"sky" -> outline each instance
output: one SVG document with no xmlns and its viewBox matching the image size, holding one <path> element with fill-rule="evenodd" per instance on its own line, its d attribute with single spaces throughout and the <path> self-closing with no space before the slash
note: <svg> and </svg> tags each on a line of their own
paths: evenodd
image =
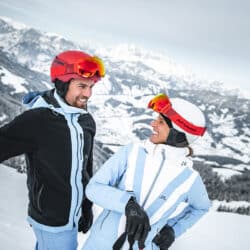
<svg viewBox="0 0 250 250">
<path fill-rule="evenodd" d="M 250 14 L 250 0 L 125 0 L 93 0 L 89 1 L 81 0 L 68 1 L 44 0 L 10 0 L 6 1 L 0 0 L 0 15 L 8 17 L 43 31 L 56 33 L 79 43 L 84 40 L 96 42 L 101 45 L 111 47 L 117 44 L 124 43 L 132 44 L 165 54 L 177 63 L 185 65 L 201 78 L 219 81 L 230 87 L 250 91 Z"/>
</svg>

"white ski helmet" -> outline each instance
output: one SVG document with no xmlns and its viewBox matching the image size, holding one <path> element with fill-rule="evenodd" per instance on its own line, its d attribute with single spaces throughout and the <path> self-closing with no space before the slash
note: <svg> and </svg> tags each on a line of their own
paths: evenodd
<svg viewBox="0 0 250 250">
<path fill-rule="evenodd" d="M 205 128 L 206 120 L 205 122 L 205 117 L 202 111 L 195 105 L 183 99 L 179 98 L 171 98 L 171 101 L 173 109 L 185 119 L 195 126 Z M 199 135 L 195 135 L 190 133 L 192 131 L 188 131 L 183 127 L 178 126 L 174 121 L 172 121 L 173 127 L 179 131 L 185 133 L 188 143 L 190 144 L 192 143 L 201 136 L 204 134 Z"/>
<path fill-rule="evenodd" d="M 183 99 L 179 98 L 173 98 L 169 99 L 165 94 L 159 94 L 149 101 L 148 107 L 159 113 L 160 113 L 170 119 L 174 128 L 179 131 L 184 133 L 189 144 L 193 143 L 197 139 L 204 134 L 206 129 L 205 126 L 205 117 L 202 111 L 195 105 Z"/>
</svg>

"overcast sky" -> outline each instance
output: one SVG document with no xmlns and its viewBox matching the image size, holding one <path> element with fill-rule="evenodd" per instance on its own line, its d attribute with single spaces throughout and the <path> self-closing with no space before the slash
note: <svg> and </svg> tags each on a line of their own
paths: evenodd
<svg viewBox="0 0 250 250">
<path fill-rule="evenodd" d="M 69 39 L 80 42 L 84 40 L 93 40 L 108 46 L 118 43 L 131 43 L 164 53 L 170 57 L 176 62 L 192 68 L 195 73 L 205 78 L 222 81 L 227 85 L 250 90 L 250 0 L 244 0 L 87 0 L 58 1 L 54 0 L 0 0 L 0 15 L 8 17 L 44 31 L 48 31 L 60 34 Z"/>
</svg>

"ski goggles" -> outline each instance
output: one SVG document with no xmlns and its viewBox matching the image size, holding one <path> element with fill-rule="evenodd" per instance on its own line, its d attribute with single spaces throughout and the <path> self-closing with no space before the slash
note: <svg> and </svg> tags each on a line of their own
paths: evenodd
<svg viewBox="0 0 250 250">
<path fill-rule="evenodd" d="M 167 95 L 161 93 L 157 95 L 150 100 L 148 104 L 148 107 L 158 113 L 160 113 L 168 117 L 174 123 L 185 131 L 191 134 L 199 136 L 203 136 L 207 128 L 203 127 L 197 126 L 188 121 L 173 109 L 171 102 Z"/>
<path fill-rule="evenodd" d="M 73 64 L 66 64 L 65 67 L 65 74 L 70 74 L 75 73 L 84 78 L 90 78 L 94 76 L 100 77 L 104 77 L 105 75 L 105 68 L 103 62 L 99 57 L 95 56 L 93 56 Z"/>
</svg>

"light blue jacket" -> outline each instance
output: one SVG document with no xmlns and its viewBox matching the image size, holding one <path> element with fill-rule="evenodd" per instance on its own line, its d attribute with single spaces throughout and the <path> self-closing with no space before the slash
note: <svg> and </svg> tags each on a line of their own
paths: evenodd
<svg viewBox="0 0 250 250">
<path fill-rule="evenodd" d="M 162 227 L 167 224 L 173 227 L 177 238 L 200 219 L 208 210 L 210 206 L 210 202 L 204 185 L 199 174 L 192 168 L 193 162 L 186 156 L 188 152 L 188 148 L 178 148 L 160 144 L 157 145 L 147 141 L 140 143 L 129 144 L 123 147 L 108 160 L 93 177 L 87 186 L 86 190 L 86 194 L 88 198 L 98 205 L 104 208 L 92 227 L 90 235 L 82 249 L 85 250 L 111 250 L 114 243 L 120 235 L 124 232 L 126 219 L 124 213 L 126 204 L 131 196 L 135 196 L 137 201 L 145 210 L 150 218 L 151 230 L 147 237 L 145 250 L 158 249 L 152 242 L 152 240 Z M 127 241 L 122 249 L 128 249 Z M 137 244 L 135 244 L 133 249 L 138 249 Z"/>
</svg>

